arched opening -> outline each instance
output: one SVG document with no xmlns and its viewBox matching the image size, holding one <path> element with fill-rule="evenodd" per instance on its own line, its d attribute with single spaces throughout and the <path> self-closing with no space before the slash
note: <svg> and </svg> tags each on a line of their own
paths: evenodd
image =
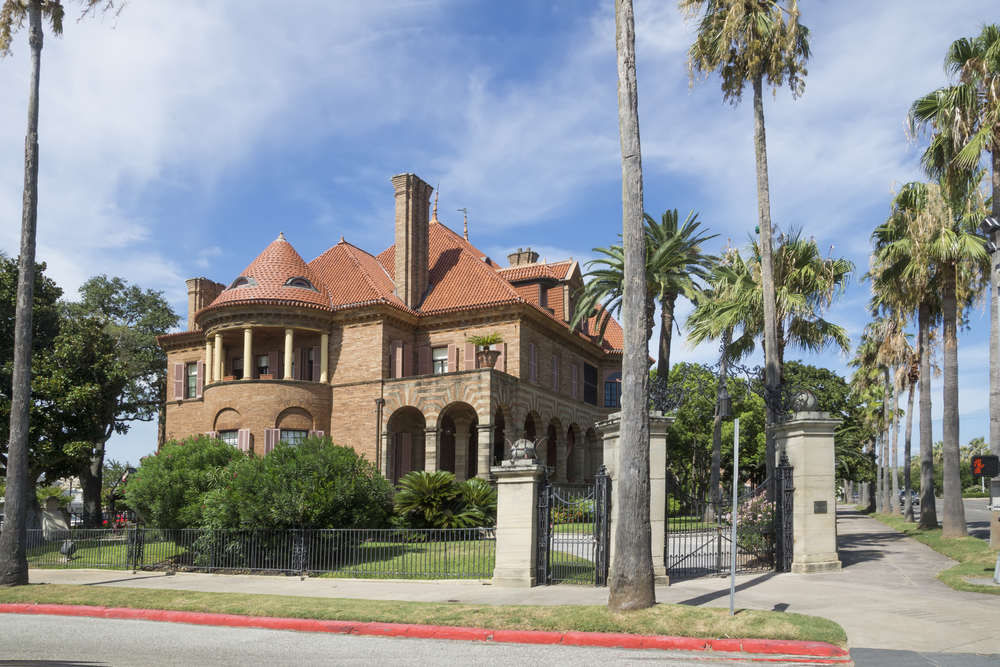
<svg viewBox="0 0 1000 667">
<path fill-rule="evenodd" d="M 582 467 L 579 461 L 581 457 L 576 444 L 577 439 L 575 426 L 571 425 L 567 431 L 566 444 L 566 479 L 570 482 L 582 482 Z"/>
<path fill-rule="evenodd" d="M 555 424 L 550 424 L 547 431 L 545 465 L 549 468 L 555 470 L 557 466 L 558 431 Z"/>
<path fill-rule="evenodd" d="M 303 441 L 314 427 L 314 421 L 310 412 L 300 407 L 292 407 L 284 410 L 277 417 L 275 427 L 280 430 L 279 440 L 294 445 Z"/>
<path fill-rule="evenodd" d="M 472 406 L 466 403 L 453 403 L 445 408 L 439 420 L 440 469 L 453 472 L 459 481 L 476 476 L 479 467 L 478 454 L 479 442 L 478 415 Z"/>
<path fill-rule="evenodd" d="M 585 474 L 586 479 L 591 480 L 595 479 L 598 470 L 603 463 L 603 443 L 597 436 L 596 431 L 592 428 L 588 428 L 584 437 L 584 446 L 583 448 L 586 453 Z"/>
<path fill-rule="evenodd" d="M 386 451 L 388 475 L 393 484 L 398 484 L 400 478 L 415 470 L 423 470 L 425 465 L 425 436 L 426 420 L 420 411 L 412 407 L 403 407 L 395 411 L 390 417 L 387 424 L 388 440 L 386 444 Z"/>
</svg>

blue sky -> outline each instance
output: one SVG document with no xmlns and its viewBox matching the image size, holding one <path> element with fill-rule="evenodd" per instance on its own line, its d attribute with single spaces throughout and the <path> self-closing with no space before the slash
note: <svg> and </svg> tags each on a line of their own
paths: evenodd
<svg viewBox="0 0 1000 667">
<path fill-rule="evenodd" d="M 198 275 L 229 283 L 281 230 L 308 262 L 342 237 L 374 254 L 392 244 L 392 174 L 411 171 L 440 188 L 440 220 L 460 230 L 460 208 L 469 208 L 470 240 L 496 259 L 529 244 L 548 260 L 593 258 L 592 247 L 612 244 L 621 229 L 621 173 L 617 115 L 613 3 L 588 0 L 490 3 L 443 0 L 294 1 L 280 4 L 250 1 L 136 0 L 116 19 L 67 21 L 63 38 L 47 35 L 42 58 L 38 256 L 69 296 L 90 276 L 104 272 L 164 292 L 179 314 L 186 315 L 185 279 Z M 886 216 L 893 185 L 919 178 L 919 148 L 907 142 L 903 120 L 913 99 L 946 83 L 941 60 L 950 41 L 978 33 L 980 23 L 1000 20 L 991 0 L 840 0 L 799 4 L 813 41 L 805 94 L 795 101 L 785 90 L 765 99 L 773 221 L 784 230 L 793 225 L 858 266 L 855 282 L 828 317 L 858 337 L 867 321 L 864 311 L 870 232 Z M 757 222 L 751 104 L 725 105 L 716 79 L 689 88 L 685 60 L 694 33 L 673 4 L 635 0 L 638 77 L 646 211 L 658 217 L 665 209 L 693 210 L 718 237 L 708 249 L 716 251 L 729 240 L 742 246 Z M 26 33 L 19 34 L 11 57 L 0 64 L 0 247 L 14 253 L 19 246 L 28 65 Z M 988 319 L 981 308 L 972 312 L 960 343 L 961 441 L 988 434 Z M 109 457 L 134 462 L 155 448 L 155 426 L 142 425 L 108 443 Z M 715 346 L 689 350 L 675 338 L 673 360 L 712 361 Z M 846 359 L 833 352 L 803 360 L 846 373 Z M 940 438 L 940 383 L 934 380 L 935 440 Z"/>
</svg>

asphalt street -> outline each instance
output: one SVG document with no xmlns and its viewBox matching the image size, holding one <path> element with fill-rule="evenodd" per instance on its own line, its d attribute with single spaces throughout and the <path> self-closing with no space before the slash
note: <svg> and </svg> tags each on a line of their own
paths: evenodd
<svg viewBox="0 0 1000 667">
<path fill-rule="evenodd" d="M 990 537 L 989 523 L 990 519 L 989 498 L 968 498 L 963 500 L 969 535 L 989 542 Z M 936 509 L 940 518 L 943 499 L 937 498 L 936 503 Z M 914 506 L 914 518 L 919 521 L 920 508 Z"/>
</svg>

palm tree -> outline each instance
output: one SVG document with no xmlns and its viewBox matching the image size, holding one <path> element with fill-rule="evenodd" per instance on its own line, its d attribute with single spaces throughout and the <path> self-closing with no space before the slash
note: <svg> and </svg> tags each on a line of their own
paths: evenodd
<svg viewBox="0 0 1000 667">
<path fill-rule="evenodd" d="M 629 502 L 621 503 L 616 531 L 616 552 L 609 579 L 608 609 L 615 612 L 643 609 L 655 605 L 650 516 L 650 470 L 648 388 L 649 380 L 648 363 L 646 245 L 644 222 L 642 171 L 638 116 L 634 16 L 631 0 L 616 0 L 616 44 L 618 75 L 618 100 L 623 178 L 623 210 L 624 282 L 622 311 L 624 328 L 621 401 L 622 407 L 617 485 L 619 498 L 627 498 Z"/>
<path fill-rule="evenodd" d="M 648 253 L 652 254 L 649 268 L 660 304 L 661 322 L 657 370 L 657 378 L 669 378 L 670 351 L 676 299 L 681 295 L 693 302 L 697 300 L 701 290 L 698 280 L 704 280 L 717 258 L 701 253 L 701 245 L 718 235 L 706 236 L 698 232 L 697 212 L 691 211 L 683 224 L 679 225 L 679 212 L 675 209 L 662 214 L 659 224 L 650 215 L 645 215 Z"/>
<path fill-rule="evenodd" d="M 622 310 L 625 280 L 625 252 L 623 246 L 618 244 L 607 247 L 597 247 L 592 250 L 604 256 L 590 261 L 586 264 L 587 268 L 598 267 L 588 271 L 584 277 L 589 279 L 582 290 L 577 292 L 578 300 L 570 326 L 574 329 L 592 316 L 595 320 L 596 330 L 588 332 L 602 340 L 611 317 L 620 314 Z M 655 279 L 651 266 L 651 261 L 646 261 L 646 296 L 644 301 L 646 320 L 645 339 L 648 343 L 652 335 L 652 323 L 655 315 L 656 301 Z M 650 251 L 647 245 L 647 256 Z"/>
<path fill-rule="evenodd" d="M 33 299 L 37 210 L 39 82 L 40 58 L 43 41 L 42 20 L 47 18 L 54 34 L 61 34 L 64 9 L 60 0 L 5 0 L 0 7 L 0 60 L 10 54 L 13 37 L 27 19 L 31 55 L 22 221 L 17 304 L 15 319 L 15 339 L 10 426 L 6 480 L 5 530 L 0 535 L 0 586 L 24 585 L 28 583 L 26 552 L 26 515 L 28 494 L 33 492 L 27 478 L 31 372 L 31 306 Z M 85 16 L 101 4 L 106 12 L 115 6 L 114 0 L 78 0 L 84 7 Z"/>
<path fill-rule="evenodd" d="M 797 0 L 680 0 L 679 6 L 689 19 L 701 15 L 696 42 L 689 48 L 688 61 L 691 80 L 716 72 L 721 76 L 724 99 L 738 105 L 747 82 L 752 85 L 759 220 L 761 240 L 763 307 L 766 385 L 771 389 L 780 383 L 777 319 L 777 298 L 775 292 L 765 128 L 763 109 L 763 83 L 778 89 L 787 81 L 794 98 L 804 91 L 805 63 L 809 56 L 809 30 L 799 23 Z M 767 474 L 772 479 L 775 458 L 773 430 L 767 428 Z M 774 424 L 774 413 L 768 408 L 767 423 Z"/>
</svg>

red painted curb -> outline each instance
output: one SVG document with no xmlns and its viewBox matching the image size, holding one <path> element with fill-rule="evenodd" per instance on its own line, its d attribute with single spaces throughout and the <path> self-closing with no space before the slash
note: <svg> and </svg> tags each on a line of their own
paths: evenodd
<svg viewBox="0 0 1000 667">
<path fill-rule="evenodd" d="M 10 613 L 143 620 L 229 627 L 242 627 L 373 636 L 404 637 L 539 644 L 556 644 L 595 647 L 700 651 L 835 658 L 850 658 L 847 651 L 833 645 L 821 642 L 749 639 L 701 639 L 682 637 L 631 635 L 623 633 L 499 630 L 462 627 L 343 621 L 330 621 L 288 618 L 254 617 L 226 614 L 64 605 L 15 603 L 0 605 L 0 613 Z"/>
</svg>

